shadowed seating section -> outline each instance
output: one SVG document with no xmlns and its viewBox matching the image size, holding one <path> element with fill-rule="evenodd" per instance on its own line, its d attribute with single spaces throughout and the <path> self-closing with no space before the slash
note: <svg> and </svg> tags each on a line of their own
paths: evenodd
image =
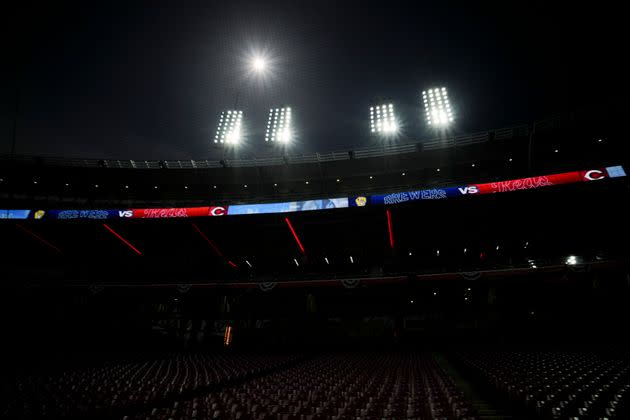
<svg viewBox="0 0 630 420">
<path fill-rule="evenodd" d="M 297 356 L 266 356 L 250 354 L 222 355 L 191 354 L 185 355 L 177 354 L 151 360 L 120 362 L 110 362 L 101 367 L 69 371 L 58 375 L 25 377 L 6 387 L 3 399 L 5 403 L 0 408 L 0 417 L 5 418 L 75 417 L 85 415 L 106 415 L 121 409 L 143 407 L 154 402 L 177 398 L 185 394 L 200 389 L 243 379 L 281 366 L 298 358 Z"/>
<path fill-rule="evenodd" d="M 512 399 L 525 405 L 531 413 L 535 413 L 544 418 L 581 419 L 597 419 L 630 418 L 630 354 L 605 356 L 590 353 L 541 352 L 486 352 L 458 354 L 455 359 L 487 381 L 498 390 Z"/>
<path fill-rule="evenodd" d="M 167 408 L 155 408 L 136 416 L 128 416 L 124 420 L 251 419 L 311 420 L 320 419 L 373 419 L 377 418 L 400 419 L 474 419 L 472 409 L 447 375 L 430 355 L 411 353 L 353 354 L 347 353 L 319 356 L 304 363 L 191 399 L 176 402 Z"/>
</svg>

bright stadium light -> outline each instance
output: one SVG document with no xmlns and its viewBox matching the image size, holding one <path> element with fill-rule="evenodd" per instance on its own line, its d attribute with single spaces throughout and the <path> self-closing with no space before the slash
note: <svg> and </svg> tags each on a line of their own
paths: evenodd
<svg viewBox="0 0 630 420">
<path fill-rule="evenodd" d="M 290 107 L 283 107 L 279 108 L 274 108 L 270 109 L 265 136 L 265 142 L 273 142 L 283 144 L 289 144 L 292 138 L 292 126 L 291 124 L 292 116 Z"/>
<path fill-rule="evenodd" d="M 395 116 L 393 104 L 389 103 L 370 107 L 370 130 L 372 134 L 379 135 L 392 135 L 398 133 L 399 125 Z"/>
<path fill-rule="evenodd" d="M 576 265 L 577 263 L 577 257 L 573 255 L 572 255 L 568 257 L 567 256 L 566 262 L 565 260 L 566 265 Z"/>
<path fill-rule="evenodd" d="M 243 68 L 248 78 L 256 79 L 260 81 L 274 74 L 276 69 L 274 63 L 277 61 L 272 50 L 266 47 L 250 45 L 242 58 Z"/>
<path fill-rule="evenodd" d="M 217 131 L 215 135 L 214 142 L 216 144 L 228 144 L 235 145 L 240 142 L 242 135 L 242 111 L 228 110 L 221 113 Z"/>
<path fill-rule="evenodd" d="M 267 61 L 264 57 L 260 56 L 257 56 L 252 59 L 252 67 L 255 72 L 260 73 L 264 72 L 267 68 Z"/>
<path fill-rule="evenodd" d="M 425 111 L 425 115 L 428 125 L 439 127 L 445 127 L 451 124 L 454 120 L 449 98 L 445 87 L 433 88 L 422 92 L 422 98 Z"/>
</svg>

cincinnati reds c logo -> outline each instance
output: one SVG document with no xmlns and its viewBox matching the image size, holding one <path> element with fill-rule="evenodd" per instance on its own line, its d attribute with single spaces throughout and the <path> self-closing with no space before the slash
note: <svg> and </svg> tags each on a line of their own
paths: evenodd
<svg viewBox="0 0 630 420">
<path fill-rule="evenodd" d="M 225 215 L 226 211 L 224 207 L 213 207 L 215 208 L 211 208 L 210 213 L 211 216 L 220 216 Z"/>
<path fill-rule="evenodd" d="M 605 174 L 600 170 L 590 170 L 585 173 L 584 178 L 590 181 L 603 179 L 605 178 Z"/>
</svg>

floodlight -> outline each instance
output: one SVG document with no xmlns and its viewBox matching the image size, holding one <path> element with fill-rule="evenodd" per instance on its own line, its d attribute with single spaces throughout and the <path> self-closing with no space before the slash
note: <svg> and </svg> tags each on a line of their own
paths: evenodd
<svg viewBox="0 0 630 420">
<path fill-rule="evenodd" d="M 221 113 L 217 131 L 215 135 L 214 142 L 216 144 L 230 144 L 235 145 L 239 143 L 241 139 L 242 111 L 228 110 Z"/>
<path fill-rule="evenodd" d="M 267 61 L 264 57 L 260 56 L 258 56 L 253 58 L 252 62 L 252 66 L 253 70 L 259 73 L 263 72 L 266 70 L 267 66 Z"/>
<path fill-rule="evenodd" d="M 390 104 L 382 104 L 370 107 L 370 130 L 372 134 L 387 135 L 391 135 L 397 133 L 398 129 L 398 124 L 395 116 L 393 104 L 389 103 Z"/>
<path fill-rule="evenodd" d="M 291 141 L 292 137 L 291 114 L 291 107 L 283 107 L 281 108 L 274 108 L 270 109 L 266 132 L 265 133 L 265 142 L 275 142 L 287 144 Z"/>
<path fill-rule="evenodd" d="M 428 125 L 445 127 L 454 121 L 450 103 L 446 89 L 443 87 L 441 88 L 433 88 L 422 92 L 422 99 L 425 111 L 425 115 Z"/>
<path fill-rule="evenodd" d="M 577 264 L 577 260 L 576 256 L 572 256 L 574 255 L 570 256 L 566 259 L 566 264 L 569 265 L 575 265 Z"/>
</svg>

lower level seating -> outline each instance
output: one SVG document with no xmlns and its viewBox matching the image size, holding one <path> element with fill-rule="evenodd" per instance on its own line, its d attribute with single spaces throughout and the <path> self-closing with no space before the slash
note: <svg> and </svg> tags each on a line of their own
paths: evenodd
<svg viewBox="0 0 630 420">
<path fill-rule="evenodd" d="M 348 353 L 324 355 L 290 368 L 247 381 L 237 386 L 230 387 L 188 400 L 176 402 L 170 406 L 161 408 L 156 407 L 140 415 L 127 417 L 139 420 L 238 419 L 275 419 L 288 420 L 401 418 L 410 419 L 474 419 L 472 409 L 451 379 L 429 355 L 417 354 L 365 354 Z"/>
</svg>

